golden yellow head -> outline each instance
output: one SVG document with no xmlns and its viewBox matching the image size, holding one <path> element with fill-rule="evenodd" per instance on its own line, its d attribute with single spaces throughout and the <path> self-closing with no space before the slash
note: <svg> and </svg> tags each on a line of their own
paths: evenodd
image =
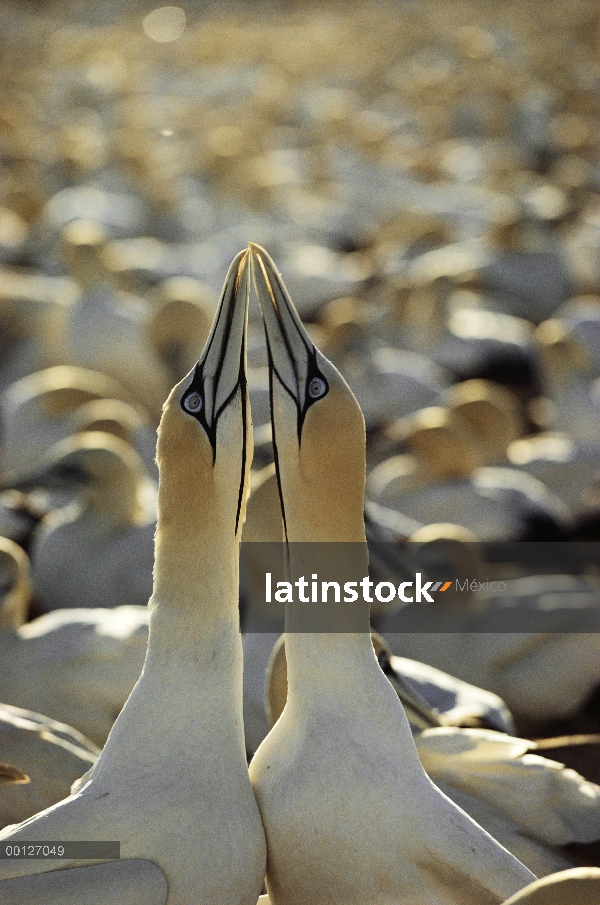
<svg viewBox="0 0 600 905">
<path fill-rule="evenodd" d="M 264 250 L 255 245 L 251 247 L 255 283 L 264 318 L 269 358 L 273 442 L 287 539 L 295 541 L 364 541 L 365 425 L 360 407 L 342 376 L 311 342 L 272 260 Z"/>
</svg>

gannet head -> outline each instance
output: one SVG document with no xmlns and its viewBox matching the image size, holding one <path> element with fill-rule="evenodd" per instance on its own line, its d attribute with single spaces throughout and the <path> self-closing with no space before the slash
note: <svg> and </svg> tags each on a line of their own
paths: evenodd
<svg viewBox="0 0 600 905">
<path fill-rule="evenodd" d="M 199 281 L 191 278 L 174 277 L 166 280 L 161 284 L 155 299 L 152 312 L 145 325 L 147 338 L 169 370 L 175 380 L 179 380 L 197 360 L 198 352 L 204 345 L 209 334 L 216 306 L 211 289 Z"/>
<path fill-rule="evenodd" d="M 113 399 L 95 399 L 77 407 L 70 418 L 70 425 L 74 433 L 87 432 L 101 432 L 111 434 L 127 442 L 132 443 L 137 431 L 141 430 L 146 424 L 143 414 L 133 406 L 121 400 Z"/>
<path fill-rule="evenodd" d="M 66 264 L 77 283 L 85 289 L 90 288 L 96 284 L 102 282 L 107 278 L 108 272 L 103 256 L 106 252 L 107 242 L 107 237 L 101 225 L 94 220 L 80 219 L 69 222 L 63 229 L 60 235 L 59 242 L 60 251 Z"/>
<path fill-rule="evenodd" d="M 37 477 L 41 483 L 48 483 L 52 486 L 71 487 L 85 502 L 86 508 L 116 524 L 132 524 L 138 520 L 140 505 L 139 495 L 144 476 L 144 467 L 139 455 L 128 443 L 110 434 L 97 431 L 90 431 L 73 435 L 57 443 L 50 449 L 43 462 L 43 469 Z"/>
<path fill-rule="evenodd" d="M 246 335 L 248 294 L 248 251 L 242 251 L 234 260 L 228 272 L 211 331 L 200 359 L 191 371 L 172 390 L 164 406 L 158 432 L 157 459 L 160 471 L 159 492 L 159 538 L 172 527 L 183 536 L 181 501 L 185 500 L 190 526 L 196 535 L 202 528 L 197 523 L 199 517 L 213 536 L 238 536 L 243 526 L 252 454 L 252 427 L 246 381 Z"/>
<path fill-rule="evenodd" d="M 281 277 L 269 255 L 260 247 L 251 245 L 255 284 L 264 318 L 269 360 L 271 407 L 273 441 L 286 537 L 301 541 L 364 541 L 365 426 L 361 409 L 341 374 L 314 346 L 302 324 Z"/>
</svg>

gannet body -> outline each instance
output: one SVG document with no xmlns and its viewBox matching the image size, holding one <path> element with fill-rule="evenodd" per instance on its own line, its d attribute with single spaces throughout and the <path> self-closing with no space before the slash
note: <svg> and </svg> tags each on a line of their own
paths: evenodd
<svg viewBox="0 0 600 905">
<path fill-rule="evenodd" d="M 124 605 L 143 605 L 150 595 L 152 587 L 153 542 L 155 530 L 154 512 L 149 512 L 143 463 L 129 444 L 112 435 L 100 432 L 85 432 L 66 439 L 52 447 L 45 458 L 40 480 L 47 478 L 74 484 L 80 492 L 74 502 L 47 515 L 36 528 L 31 547 L 32 570 L 34 587 L 44 610 L 87 607 L 110 607 Z"/>
<path fill-rule="evenodd" d="M 153 307 L 146 324 L 146 334 L 150 343 L 166 367 L 173 380 L 178 381 L 190 368 L 196 360 L 196 350 L 204 345 L 209 332 L 216 305 L 216 299 L 212 290 L 205 284 L 191 278 L 178 277 L 164 280 L 160 286 Z"/>
<path fill-rule="evenodd" d="M 79 731 L 100 746 L 104 744 L 112 726 L 140 675 L 146 654 L 149 616 L 147 607 L 122 606 L 112 609 L 79 609 L 55 610 L 21 626 L 0 628 L 0 698 L 19 707 L 40 712 Z"/>
<path fill-rule="evenodd" d="M 532 874 L 434 786 L 421 767 L 403 708 L 376 661 L 369 632 L 286 633 L 289 680 L 288 701 L 281 717 L 258 750 L 249 769 L 265 827 L 268 850 L 267 889 L 274 905 L 383 902 L 437 905 L 497 903 L 532 880 Z M 290 575 L 330 559 L 333 542 L 349 542 L 365 551 L 346 573 L 354 579 L 367 574 L 363 508 L 365 461 L 364 422 L 359 407 L 340 374 L 311 344 L 272 261 L 262 249 L 254 250 L 256 284 L 266 326 L 272 382 L 272 424 L 285 529 L 290 551 Z M 293 542 L 312 542 L 315 560 L 298 564 Z"/>
<path fill-rule="evenodd" d="M 405 441 L 412 455 L 391 456 L 373 468 L 368 477 L 367 488 L 371 499 L 384 507 L 400 511 L 403 515 L 421 524 L 452 522 L 471 529 L 480 540 L 515 540 L 527 537 L 541 519 L 560 527 L 568 524 L 569 510 L 543 483 L 525 472 L 499 467 L 477 467 L 476 445 L 469 434 L 454 428 L 445 409 L 431 408 L 415 415 L 415 427 L 406 434 Z"/>
<path fill-rule="evenodd" d="M 552 402 L 553 419 L 552 426 L 553 430 L 565 432 L 575 441 L 585 444 L 600 444 L 600 400 L 593 390 L 594 364 L 588 351 L 575 335 L 569 332 L 562 321 L 553 318 L 544 322 L 537 327 L 538 350 L 545 394 Z"/>
<path fill-rule="evenodd" d="M 0 704 L 0 759 L 15 765 L 29 777 L 30 782 L 13 784 L 0 790 L 0 829 L 18 823 L 47 808 L 69 795 L 72 784 L 94 764 L 100 751 L 91 741 L 69 726 L 51 719 L 39 713 L 6 704 Z"/>
<path fill-rule="evenodd" d="M 156 432 L 140 409 L 120 400 L 112 399 L 99 399 L 85 403 L 74 410 L 66 425 L 69 434 L 91 431 L 99 431 L 111 433 L 129 443 L 141 457 L 148 475 L 157 480 L 158 476 L 156 465 Z"/>
<path fill-rule="evenodd" d="M 597 602 L 600 594 L 600 584 L 593 576 L 554 574 L 533 575 L 505 581 L 502 591 L 475 592 L 459 590 L 456 585 L 465 586 L 465 579 L 486 578 L 480 550 L 468 535 L 460 539 L 455 526 L 440 524 L 423 527 L 410 538 L 416 549 L 415 555 L 427 571 L 427 563 L 448 566 L 457 577 L 454 586 L 427 610 L 427 631 L 418 631 L 406 621 L 423 609 L 417 603 L 381 619 L 378 627 L 393 652 L 453 673 L 465 682 L 474 683 L 500 696 L 517 718 L 537 722 L 574 715 L 600 682 Z M 508 632 L 501 630 L 519 617 L 547 619 L 553 608 L 558 609 L 556 631 Z"/>
<path fill-rule="evenodd" d="M 247 253 L 242 253 L 231 266 L 212 331 L 199 364 L 172 391 L 164 407 L 157 448 L 160 473 L 159 512 L 148 653 L 142 675 L 113 728 L 100 758 L 73 795 L 1 836 L 2 841 L 53 839 L 120 840 L 122 859 L 150 859 L 164 872 L 168 886 L 167 905 L 195 905 L 217 901 L 237 905 L 256 905 L 265 871 L 265 840 L 259 813 L 248 778 L 242 724 L 242 651 L 238 612 L 238 543 L 244 516 L 251 451 L 251 426 L 245 382 L 245 330 L 247 297 Z M 43 900 L 49 905 L 60 900 L 61 889 L 73 879 L 60 868 L 80 867 L 81 861 L 0 863 L 0 879 L 53 871 Z M 95 903 L 115 905 L 98 871 Z M 134 889 L 119 898 L 120 905 L 136 901 Z"/>
<path fill-rule="evenodd" d="M 145 325 L 149 312 L 146 303 L 135 297 L 116 292 L 111 286 L 108 269 L 101 259 L 107 240 L 100 226 L 93 221 L 73 221 L 63 230 L 62 239 L 65 256 L 81 291 L 80 296 L 69 309 L 65 322 L 61 341 L 64 360 L 73 365 L 93 368 L 107 374 L 127 388 L 134 400 L 144 406 L 153 417 L 158 416 L 162 402 L 168 392 L 169 378 L 167 369 L 146 338 Z"/>
<path fill-rule="evenodd" d="M 367 430 L 395 418 L 401 418 L 419 409 L 440 404 L 451 380 L 449 374 L 425 356 L 408 350 L 382 347 L 370 352 L 366 364 L 354 360 L 349 370 L 349 384 L 364 412 Z"/>
<path fill-rule="evenodd" d="M 514 737 L 503 732 L 426 723 L 426 711 L 414 709 L 398 691 L 412 729 L 417 752 L 423 768 L 438 787 L 534 873 L 539 877 L 574 865 L 558 848 L 563 845 L 594 842 L 600 837 L 600 787 L 586 780 L 575 771 L 537 754 L 537 743 Z M 286 703 L 287 680 L 284 644 L 279 642 L 270 663 L 267 681 L 267 704 L 271 726 L 279 719 Z M 376 636 L 373 640 L 376 652 L 381 642 Z"/>
<path fill-rule="evenodd" d="M 600 473 L 600 444 L 592 442 L 577 442 L 565 432 L 546 432 L 529 437 L 516 440 L 509 445 L 507 452 L 510 465 L 526 472 L 544 483 L 555 496 L 577 517 L 589 507 L 590 496 L 595 495 Z"/>
<path fill-rule="evenodd" d="M 128 394 L 114 381 L 100 373 L 77 367 L 58 365 L 24 377 L 13 384 L 2 394 L 1 402 L 3 469 L 5 483 L 24 478 L 36 470 L 42 457 L 54 443 L 63 439 L 72 432 L 68 422 L 73 412 L 85 403 L 103 398 L 125 399 Z"/>
<path fill-rule="evenodd" d="M 46 276 L 39 273 L 22 274 L 17 271 L 4 271 L 0 272 L 0 321 L 3 337 L 3 348 L 0 357 L 0 389 L 4 390 L 17 380 L 26 375 L 58 363 L 56 354 L 57 330 L 69 301 L 69 286 L 67 281 Z"/>
</svg>

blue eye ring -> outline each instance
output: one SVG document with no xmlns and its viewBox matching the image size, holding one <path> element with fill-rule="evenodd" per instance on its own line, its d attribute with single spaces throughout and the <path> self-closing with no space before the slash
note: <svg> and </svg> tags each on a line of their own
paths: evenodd
<svg viewBox="0 0 600 905">
<path fill-rule="evenodd" d="M 313 377 L 308 384 L 308 395 L 311 400 L 317 400 L 325 396 L 328 390 L 328 386 L 325 380 L 320 377 Z"/>
<path fill-rule="evenodd" d="M 185 410 L 191 414 L 196 414 L 202 410 L 203 404 L 202 398 L 198 392 L 191 392 L 183 401 L 183 406 Z"/>
</svg>

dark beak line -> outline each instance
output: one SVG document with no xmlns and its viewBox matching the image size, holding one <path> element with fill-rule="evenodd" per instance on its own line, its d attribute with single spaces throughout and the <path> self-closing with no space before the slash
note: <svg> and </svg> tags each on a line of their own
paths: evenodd
<svg viewBox="0 0 600 905">
<path fill-rule="evenodd" d="M 262 279 L 271 303 L 268 308 L 263 302 L 263 296 L 259 290 L 255 271 L 255 281 L 263 315 L 270 365 L 281 384 L 291 396 L 297 407 L 300 418 L 303 407 L 303 377 L 299 367 L 298 352 L 294 352 L 291 335 L 302 343 L 306 364 L 304 370 L 308 372 L 308 364 L 315 354 L 314 346 L 307 339 L 304 328 L 299 319 L 292 302 L 274 266 L 269 266 L 267 271 L 266 263 L 270 264 L 268 257 L 266 262 L 263 258 L 264 251 L 259 247 L 250 242 L 253 263 L 257 260 L 261 271 Z M 294 385 L 290 385 L 290 380 L 285 378 L 280 367 L 277 366 L 274 353 L 274 340 L 280 340 L 285 347 L 286 358 L 294 376 Z M 275 292 L 274 285 L 279 292 Z"/>
<path fill-rule="evenodd" d="M 238 292 L 243 266 L 247 261 L 248 253 L 246 249 L 237 255 L 230 268 L 223 289 L 220 301 L 218 314 L 203 354 L 196 367 L 195 380 L 197 375 L 204 383 L 211 382 L 211 405 L 208 413 L 207 424 L 209 428 L 216 428 L 216 423 L 220 415 L 235 393 L 239 384 L 239 379 L 233 386 L 223 402 L 217 407 L 218 389 L 229 345 L 238 304 Z M 205 375 L 211 353 L 217 341 L 218 342 L 217 359 L 213 374 Z M 223 336 L 217 340 L 219 328 L 225 314 L 226 322 L 223 329 Z M 241 350 L 245 349 L 245 329 L 241 341 Z M 243 301 L 247 304 L 247 298 Z"/>
<path fill-rule="evenodd" d="M 181 400 L 181 406 L 191 391 L 197 391 L 204 403 L 199 413 L 193 415 L 202 426 L 207 435 L 213 451 L 213 467 L 217 456 L 217 429 L 220 416 L 240 390 L 241 397 L 242 435 L 241 467 L 235 527 L 235 533 L 238 533 L 244 494 L 246 463 L 248 459 L 248 441 L 249 421 L 246 368 L 247 314 L 249 295 L 248 271 L 249 253 L 246 248 L 235 257 L 228 271 L 213 326 L 202 355 L 195 367 L 192 379 Z M 246 276 L 242 294 L 242 278 Z"/>
</svg>

